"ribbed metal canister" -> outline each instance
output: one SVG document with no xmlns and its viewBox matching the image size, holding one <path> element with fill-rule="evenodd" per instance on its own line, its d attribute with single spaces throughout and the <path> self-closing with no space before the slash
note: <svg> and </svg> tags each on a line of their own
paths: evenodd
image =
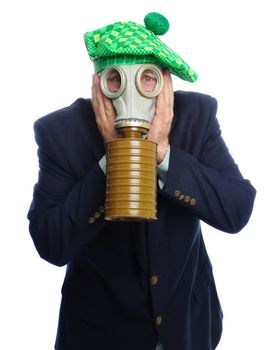
<svg viewBox="0 0 278 350">
<path fill-rule="evenodd" d="M 107 156 L 106 193 L 105 216 L 106 220 L 121 221 L 143 221 L 156 220 L 156 195 L 157 191 L 156 186 L 156 168 L 157 164 L 156 155 L 156 143 L 145 139 L 139 139 L 123 138 L 114 140 L 108 143 Z"/>
</svg>

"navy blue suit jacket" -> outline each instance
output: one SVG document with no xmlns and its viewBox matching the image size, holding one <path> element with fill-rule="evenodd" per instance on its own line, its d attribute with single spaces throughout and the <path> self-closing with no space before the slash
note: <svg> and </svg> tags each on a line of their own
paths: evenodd
<svg viewBox="0 0 278 350">
<path fill-rule="evenodd" d="M 200 219 L 220 230 L 231 233 L 239 232 L 248 221 L 252 210 L 255 192 L 249 181 L 244 179 L 224 143 L 216 117 L 217 104 L 215 99 L 206 95 L 190 92 L 175 92 L 174 118 L 170 136 L 171 151 L 167 180 L 162 190 L 158 188 L 158 221 L 146 223 L 108 222 L 104 220 L 103 209 L 105 198 L 105 176 L 98 163 L 105 151 L 102 139 L 96 124 L 90 100 L 79 99 L 70 106 L 39 119 L 34 125 L 40 167 L 38 181 L 34 188 L 33 200 L 28 215 L 30 222 L 30 232 L 40 256 L 51 263 L 60 266 L 67 264 L 67 270 L 62 290 L 62 299 L 56 345 L 57 350 L 106 350 L 110 349 L 129 350 L 154 350 L 157 342 L 161 342 L 166 350 L 210 350 L 215 348 L 220 339 L 222 327 L 222 312 L 215 287 L 211 264 L 203 240 L 200 225 Z"/>
</svg>

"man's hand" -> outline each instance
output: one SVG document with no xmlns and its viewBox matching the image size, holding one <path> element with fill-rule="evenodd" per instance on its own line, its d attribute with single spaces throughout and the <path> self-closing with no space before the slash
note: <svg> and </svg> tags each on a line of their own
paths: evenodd
<svg viewBox="0 0 278 350">
<path fill-rule="evenodd" d="M 99 130 L 104 140 L 105 144 L 112 140 L 120 137 L 116 130 L 114 126 L 116 116 L 116 112 L 112 103 L 112 101 L 103 94 L 100 87 L 100 79 L 98 75 L 94 73 L 93 77 L 92 92 L 92 103 L 95 114 L 96 122 Z"/>
<path fill-rule="evenodd" d="M 153 142 L 157 143 L 157 158 L 158 164 L 163 161 L 168 149 L 169 145 L 168 137 L 170 131 L 173 118 L 173 111 L 174 97 L 172 84 L 171 77 L 169 70 L 165 70 L 163 73 L 163 78 L 164 82 L 162 91 L 160 93 L 157 97 L 155 114 L 150 127 L 147 138 Z"/>
</svg>

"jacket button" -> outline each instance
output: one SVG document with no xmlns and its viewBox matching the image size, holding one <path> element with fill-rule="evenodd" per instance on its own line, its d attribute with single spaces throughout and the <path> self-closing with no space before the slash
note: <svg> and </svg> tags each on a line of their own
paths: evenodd
<svg viewBox="0 0 278 350">
<path fill-rule="evenodd" d="M 95 218 L 94 217 L 90 217 L 88 221 L 89 224 L 93 224 L 95 222 Z"/>
<path fill-rule="evenodd" d="M 185 196 L 184 198 L 184 202 L 187 203 L 189 202 L 191 198 L 189 197 L 191 196 Z"/>
<path fill-rule="evenodd" d="M 194 198 L 193 197 L 190 201 L 190 205 L 192 206 L 196 205 L 196 199 Z"/>
<path fill-rule="evenodd" d="M 161 325 L 162 321 L 162 316 L 157 316 L 155 319 L 155 323 L 157 326 Z"/>
<path fill-rule="evenodd" d="M 94 214 L 94 218 L 98 218 L 102 215 L 98 212 L 95 212 Z"/>
<path fill-rule="evenodd" d="M 174 192 L 174 196 L 177 197 L 179 197 L 181 195 L 181 191 L 177 190 Z"/>
<path fill-rule="evenodd" d="M 156 285 L 158 282 L 158 276 L 152 276 L 151 279 L 151 283 L 152 285 Z"/>
<path fill-rule="evenodd" d="M 178 198 L 180 200 L 184 200 L 185 196 L 186 195 L 181 194 Z"/>
</svg>

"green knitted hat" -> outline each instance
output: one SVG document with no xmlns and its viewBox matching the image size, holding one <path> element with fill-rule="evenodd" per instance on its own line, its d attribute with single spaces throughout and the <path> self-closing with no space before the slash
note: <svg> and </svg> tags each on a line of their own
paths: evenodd
<svg viewBox="0 0 278 350">
<path fill-rule="evenodd" d="M 96 73 L 111 65 L 124 65 L 133 64 L 154 63 L 164 68 L 168 68 L 175 75 L 190 82 L 197 81 L 197 75 L 182 58 L 161 41 L 157 36 L 165 34 L 169 28 L 169 22 L 165 17 L 158 13 L 153 12 L 145 16 L 144 20 L 146 27 L 133 22 L 117 22 L 106 26 L 97 30 L 85 33 L 84 38 L 88 53 L 94 64 Z"/>
</svg>

